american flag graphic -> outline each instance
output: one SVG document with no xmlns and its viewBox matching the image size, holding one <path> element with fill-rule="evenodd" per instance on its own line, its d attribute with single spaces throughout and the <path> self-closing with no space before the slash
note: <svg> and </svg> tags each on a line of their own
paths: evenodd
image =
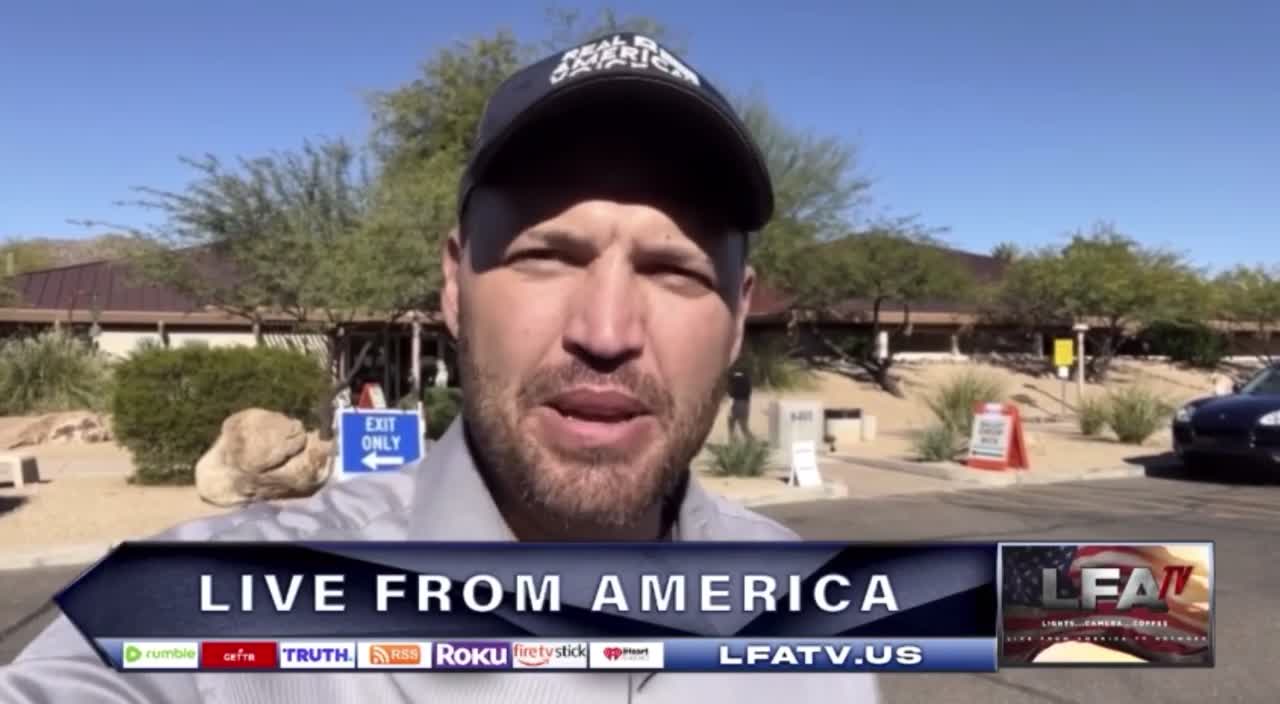
<svg viewBox="0 0 1280 704">
<path fill-rule="evenodd" d="M 1201 558 L 1187 559 L 1185 551 L 1175 554 L 1165 545 L 1038 545 L 1002 547 L 1002 663 L 1029 663 L 1049 647 L 1066 642 L 1085 643 L 1130 655 L 1144 661 L 1169 665 L 1211 665 L 1209 558 L 1207 545 Z M 1059 597 L 1079 595 L 1081 569 L 1088 567 L 1108 567 L 1120 569 L 1122 586 L 1134 567 L 1149 567 L 1158 584 L 1162 583 L 1165 566 L 1193 564 L 1193 572 L 1180 595 L 1171 587 L 1165 600 L 1169 607 L 1167 613 L 1138 607 L 1117 612 L 1114 601 L 1100 600 L 1096 609 L 1085 611 L 1046 609 L 1042 606 L 1043 568 L 1057 569 Z"/>
</svg>

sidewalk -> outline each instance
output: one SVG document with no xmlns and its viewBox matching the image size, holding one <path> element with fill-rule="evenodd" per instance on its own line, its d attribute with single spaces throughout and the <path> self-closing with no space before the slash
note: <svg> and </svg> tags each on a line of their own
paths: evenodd
<svg viewBox="0 0 1280 704">
<path fill-rule="evenodd" d="M 1084 467 L 1077 469 L 1042 469 L 995 471 L 975 469 L 959 463 L 947 462 L 928 463 L 904 461 L 880 457 L 842 455 L 841 459 L 854 464 L 921 477 L 926 477 L 952 484 L 995 487 L 1028 484 L 1045 484 L 1074 481 L 1127 478 L 1145 476 L 1145 470 L 1142 466 L 1124 465 L 1101 467 Z"/>
</svg>

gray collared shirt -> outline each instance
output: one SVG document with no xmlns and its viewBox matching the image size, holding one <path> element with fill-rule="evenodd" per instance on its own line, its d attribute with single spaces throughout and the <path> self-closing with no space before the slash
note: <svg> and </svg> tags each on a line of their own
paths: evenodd
<svg viewBox="0 0 1280 704">
<path fill-rule="evenodd" d="M 375 702 L 381 704 L 523 702 L 529 703 L 598 702 L 664 703 L 726 701 L 740 704 L 822 700 L 853 704 L 878 702 L 878 690 L 873 676 L 859 673 L 660 673 L 644 675 L 617 673 L 324 673 L 318 674 L 118 673 L 104 665 L 76 628 L 60 616 L 9 665 L 0 667 L 0 704 L 114 704 L 152 702 L 224 704 Z M 219 541 L 274 540 L 371 540 L 506 541 L 515 540 L 483 483 L 467 447 L 459 419 L 421 462 L 394 473 L 333 484 L 309 498 L 278 506 L 264 504 L 223 515 L 184 523 L 155 537 L 164 540 Z M 676 521 L 676 540 L 794 540 L 798 537 L 783 526 L 705 491 L 692 481 Z"/>
</svg>

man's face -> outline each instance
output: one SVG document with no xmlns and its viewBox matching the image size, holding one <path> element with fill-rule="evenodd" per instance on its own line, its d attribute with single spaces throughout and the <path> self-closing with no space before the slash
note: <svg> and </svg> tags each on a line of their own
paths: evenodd
<svg viewBox="0 0 1280 704">
<path fill-rule="evenodd" d="M 650 187 L 660 175 L 650 164 L 567 155 L 557 167 L 581 174 L 596 166 L 609 175 L 593 184 L 537 177 L 475 191 L 462 233 L 451 239 L 445 258 L 444 313 L 458 342 L 466 420 L 477 453 L 502 494 L 546 519 L 566 524 L 624 527 L 641 521 L 675 491 L 713 424 L 723 390 L 724 372 L 738 354 L 753 278 L 744 265 L 744 238 L 698 210 L 696 193 L 683 192 L 676 198 Z"/>
</svg>

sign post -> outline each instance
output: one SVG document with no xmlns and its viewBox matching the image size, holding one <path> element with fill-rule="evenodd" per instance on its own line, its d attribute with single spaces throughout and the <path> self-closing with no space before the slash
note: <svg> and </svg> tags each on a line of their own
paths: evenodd
<svg viewBox="0 0 1280 704">
<path fill-rule="evenodd" d="M 1057 368 L 1059 377 L 1062 381 L 1062 403 L 1064 414 L 1068 413 L 1067 390 L 1067 383 L 1070 373 L 1070 368 L 1074 360 L 1074 342 L 1069 338 L 1054 340 L 1054 364 Z"/>
<path fill-rule="evenodd" d="M 1077 374 L 1078 402 L 1083 404 L 1085 385 L 1085 353 L 1086 333 L 1090 330 L 1087 324 L 1079 323 L 1074 326 L 1073 330 L 1077 335 L 1077 344 L 1078 352 L 1077 359 L 1078 367 Z"/>
<path fill-rule="evenodd" d="M 338 479 L 343 480 L 352 477 L 397 470 L 423 457 L 423 423 L 420 411 L 342 409 L 339 414 Z"/>
</svg>

